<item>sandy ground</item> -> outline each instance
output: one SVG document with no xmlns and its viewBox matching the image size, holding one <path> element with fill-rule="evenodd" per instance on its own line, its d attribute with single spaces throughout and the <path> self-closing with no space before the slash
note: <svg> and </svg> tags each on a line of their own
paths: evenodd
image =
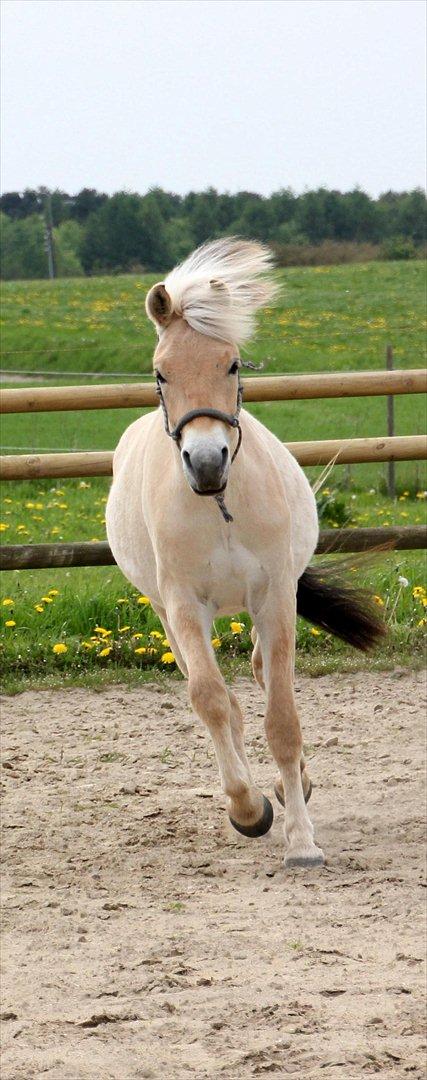
<svg viewBox="0 0 427 1080">
<path fill-rule="evenodd" d="M 389 1078 L 425 1077 L 423 986 L 423 708 L 421 676 L 399 672 L 298 679 L 297 689 L 314 789 L 310 806 L 318 840 L 329 859 L 324 869 L 284 871 L 281 810 L 278 806 L 272 833 L 260 840 L 242 839 L 228 826 L 210 740 L 188 706 L 184 683 L 131 689 L 29 693 L 3 700 L 3 785 L 6 797 L 3 819 L 3 1080 L 28 1080 L 33 1077 L 78 1080 L 245 1078 L 269 1076 L 360 1078 L 377 1073 Z M 238 679 L 235 686 L 247 714 L 247 744 L 256 777 L 270 796 L 275 772 L 264 740 L 262 694 L 249 680 Z"/>
</svg>

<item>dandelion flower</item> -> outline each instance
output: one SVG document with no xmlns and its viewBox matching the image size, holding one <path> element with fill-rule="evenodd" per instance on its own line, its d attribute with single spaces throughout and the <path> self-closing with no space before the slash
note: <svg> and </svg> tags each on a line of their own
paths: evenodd
<svg viewBox="0 0 427 1080">
<path fill-rule="evenodd" d="M 427 620 L 426 618 L 422 618 L 422 619 L 418 621 L 417 626 L 422 627 L 427 624 Z"/>
<path fill-rule="evenodd" d="M 101 650 L 98 655 L 100 656 L 98 657 L 105 657 L 109 655 L 112 650 L 112 648 L 110 647 L 106 647 Z"/>
<path fill-rule="evenodd" d="M 55 596 L 59 595 L 59 590 L 53 588 L 49 590 L 49 595 L 51 596 Z"/>
<path fill-rule="evenodd" d="M 8 529 L 10 527 L 8 523 L 5 523 L 1 522 L 0 525 L 0 531 L 4 531 Z"/>
<path fill-rule="evenodd" d="M 172 652 L 165 652 L 161 657 L 161 661 L 166 664 L 170 664 L 175 662 L 175 658 Z"/>
<path fill-rule="evenodd" d="M 155 630 L 153 630 L 152 632 L 151 630 L 150 637 L 160 640 L 161 638 L 162 640 L 162 635 L 159 631 Z"/>
<path fill-rule="evenodd" d="M 312 627 L 311 626 L 310 631 L 313 636 L 319 636 L 321 635 L 321 631 L 317 628 L 316 627 Z"/>
<path fill-rule="evenodd" d="M 380 606 L 384 606 L 384 601 L 381 596 L 377 595 L 379 594 L 374 594 L 372 598 L 377 605 Z"/>
<path fill-rule="evenodd" d="M 245 628 L 244 624 L 240 622 L 235 621 L 231 621 L 230 624 L 230 629 L 233 633 L 234 634 L 240 634 Z"/>
<path fill-rule="evenodd" d="M 54 654 L 59 655 L 66 653 L 68 650 L 68 646 L 63 643 L 58 643 L 53 646 L 52 650 Z"/>
<path fill-rule="evenodd" d="M 47 595 L 48 596 L 44 596 L 40 599 L 44 602 L 49 604 L 54 602 L 51 596 Z"/>
<path fill-rule="evenodd" d="M 13 620 L 6 620 L 5 622 L 5 626 L 9 628 L 12 628 L 16 626 L 16 622 Z"/>
<path fill-rule="evenodd" d="M 119 598 L 116 602 L 116 604 L 123 604 L 128 602 L 128 598 L 127 597 L 125 598 Z"/>
<path fill-rule="evenodd" d="M 407 578 L 402 575 L 399 575 L 398 579 L 398 583 L 403 587 L 405 588 L 409 586 L 409 582 Z"/>
<path fill-rule="evenodd" d="M 90 650 L 94 648 L 94 643 L 89 641 L 82 641 L 81 643 L 84 648 L 88 650 Z"/>
<path fill-rule="evenodd" d="M 425 590 L 423 586 L 415 586 L 412 591 L 412 594 L 414 598 L 418 598 L 424 596 L 425 594 Z"/>
<path fill-rule="evenodd" d="M 148 597 L 141 595 L 137 598 L 137 603 L 141 605 L 146 606 L 150 604 L 150 601 Z"/>
<path fill-rule="evenodd" d="M 130 626 L 123 626 L 125 627 L 118 628 L 118 633 L 122 634 L 130 630 Z"/>
<path fill-rule="evenodd" d="M 14 605 L 14 600 L 9 597 L 5 597 L 2 602 L 2 606 L 7 607 L 13 607 Z"/>
<path fill-rule="evenodd" d="M 140 655 L 144 654 L 147 652 L 147 648 L 143 646 L 140 646 L 134 650 L 135 654 Z"/>
<path fill-rule="evenodd" d="M 113 631 L 104 628 L 100 626 L 96 626 L 95 628 L 95 632 L 102 635 L 103 637 L 107 637 L 111 635 Z"/>
<path fill-rule="evenodd" d="M 216 637 L 215 637 L 211 639 L 211 643 L 214 649 L 218 649 L 220 647 L 221 643 L 221 642 L 220 638 Z"/>
<path fill-rule="evenodd" d="M 37 612 L 42 613 L 44 610 L 44 608 L 42 604 L 36 604 L 35 603 L 34 608 Z"/>
<path fill-rule="evenodd" d="M 142 632 L 138 632 L 134 634 L 133 633 L 132 638 L 134 640 L 138 640 L 142 638 L 144 636 Z"/>
</svg>

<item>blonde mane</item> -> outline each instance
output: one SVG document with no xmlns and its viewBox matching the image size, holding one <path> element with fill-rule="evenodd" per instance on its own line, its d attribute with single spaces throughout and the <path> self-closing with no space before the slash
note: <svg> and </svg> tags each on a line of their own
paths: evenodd
<svg viewBox="0 0 427 1080">
<path fill-rule="evenodd" d="M 173 313 L 183 317 L 193 329 L 203 334 L 239 345 L 251 337 L 255 329 L 255 311 L 273 300 L 278 288 L 272 277 L 272 254 L 269 249 L 260 243 L 233 237 L 226 237 L 204 244 L 167 275 L 164 285 L 172 306 Z"/>
</svg>

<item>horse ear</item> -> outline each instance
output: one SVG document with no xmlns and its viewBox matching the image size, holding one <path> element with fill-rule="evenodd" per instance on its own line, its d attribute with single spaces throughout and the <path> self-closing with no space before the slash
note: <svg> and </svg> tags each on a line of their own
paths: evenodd
<svg viewBox="0 0 427 1080">
<path fill-rule="evenodd" d="M 173 314 L 172 301 L 163 283 L 158 283 L 151 288 L 147 296 L 145 305 L 147 314 L 150 319 L 156 326 L 164 328 L 169 325 Z"/>
</svg>

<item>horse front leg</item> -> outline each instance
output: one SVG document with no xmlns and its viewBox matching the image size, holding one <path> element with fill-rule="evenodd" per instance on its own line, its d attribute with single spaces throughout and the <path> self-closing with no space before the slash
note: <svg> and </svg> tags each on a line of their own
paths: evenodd
<svg viewBox="0 0 427 1080">
<path fill-rule="evenodd" d="M 216 662 L 211 642 L 211 615 L 205 606 L 200 604 L 195 597 L 177 596 L 170 590 L 165 602 L 168 624 L 188 672 L 189 694 L 192 707 L 206 725 L 211 735 L 219 767 L 222 788 L 227 798 L 229 817 L 236 830 L 249 837 L 259 837 L 270 829 L 273 819 L 273 810 L 270 802 L 254 785 L 250 775 L 243 744 L 242 720 L 236 699 L 229 694 Z"/>
<path fill-rule="evenodd" d="M 286 809 L 285 838 L 287 849 L 285 856 L 285 867 L 303 866 L 307 867 L 323 865 L 324 861 L 323 851 L 314 844 L 313 830 L 306 804 L 308 798 L 310 781 L 304 770 L 301 729 L 294 694 L 294 663 L 296 611 L 295 596 L 292 586 L 284 586 L 281 596 L 269 594 L 262 608 L 254 617 L 262 653 L 263 673 L 267 696 L 265 725 L 268 742 L 280 772 L 280 782 L 277 794 Z"/>
</svg>

